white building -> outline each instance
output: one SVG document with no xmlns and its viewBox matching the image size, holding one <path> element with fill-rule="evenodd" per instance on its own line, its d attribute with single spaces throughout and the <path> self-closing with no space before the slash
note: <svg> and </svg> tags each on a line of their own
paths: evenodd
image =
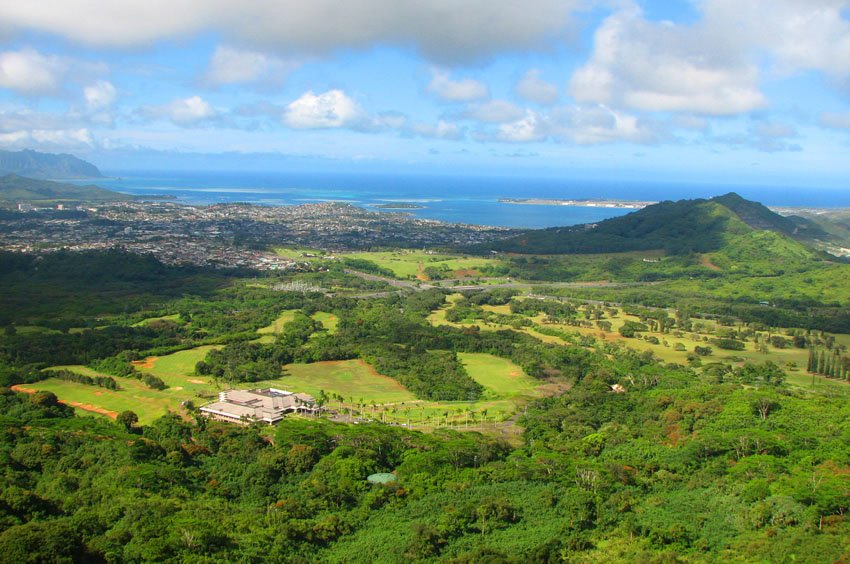
<svg viewBox="0 0 850 564">
<path fill-rule="evenodd" d="M 315 398 L 307 394 L 290 392 L 273 388 L 249 390 L 227 390 L 219 393 L 219 401 L 204 406 L 199 409 L 203 415 L 212 419 L 240 424 L 248 424 L 254 422 L 263 422 L 272 425 L 283 419 L 286 414 L 293 413 L 316 414 L 321 408 L 315 404 Z"/>
</svg>

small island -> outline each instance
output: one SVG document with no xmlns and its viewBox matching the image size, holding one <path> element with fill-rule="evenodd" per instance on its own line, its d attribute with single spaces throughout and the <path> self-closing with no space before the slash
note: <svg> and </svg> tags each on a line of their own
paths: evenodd
<svg viewBox="0 0 850 564">
<path fill-rule="evenodd" d="M 399 209 L 422 209 L 425 207 L 418 204 L 407 202 L 387 202 L 389 203 L 376 204 L 372 204 L 372 207 L 379 209 L 388 209 L 392 210 Z"/>
</svg>

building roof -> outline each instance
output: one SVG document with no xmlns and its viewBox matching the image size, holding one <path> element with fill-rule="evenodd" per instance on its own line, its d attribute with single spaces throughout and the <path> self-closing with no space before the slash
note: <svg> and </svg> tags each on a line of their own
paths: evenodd
<svg viewBox="0 0 850 564">
<path fill-rule="evenodd" d="M 230 418 L 261 420 L 271 423 L 280 420 L 288 412 L 297 411 L 302 408 L 312 409 L 315 400 L 312 396 L 300 393 L 296 394 L 283 390 L 272 388 L 245 390 L 230 390 L 219 393 L 219 401 L 202 407 L 201 411 Z"/>
</svg>

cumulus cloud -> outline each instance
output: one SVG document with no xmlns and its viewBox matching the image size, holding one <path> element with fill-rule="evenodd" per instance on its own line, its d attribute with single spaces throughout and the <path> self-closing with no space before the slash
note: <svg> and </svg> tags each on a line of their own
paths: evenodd
<svg viewBox="0 0 850 564">
<path fill-rule="evenodd" d="M 437 68 L 431 68 L 432 78 L 427 87 L 428 92 L 447 102 L 466 102 L 483 98 L 488 97 L 488 88 L 482 83 L 473 79 L 452 80 L 448 71 Z"/>
<path fill-rule="evenodd" d="M 729 38 L 721 38 L 710 28 L 703 25 L 691 26 L 675 25 L 669 22 L 652 22 L 645 20 L 639 8 L 632 6 L 607 18 L 595 33 L 593 55 L 589 61 L 575 72 L 570 81 L 570 92 L 579 102 L 592 102 L 651 111 L 670 111 L 714 115 L 733 115 L 763 107 L 767 101 L 758 88 L 758 66 L 746 58 L 746 49 L 732 33 Z"/>
<path fill-rule="evenodd" d="M 67 83 L 88 83 L 107 71 L 106 65 L 68 57 L 45 54 L 31 48 L 24 48 L 19 50 L 0 52 L 0 88 L 6 88 L 27 96 L 61 96 Z"/>
<path fill-rule="evenodd" d="M 84 88 L 84 97 L 86 101 L 87 108 L 91 111 L 96 111 L 105 109 L 112 105 L 117 96 L 117 92 L 113 84 L 108 81 L 100 80 Z"/>
<path fill-rule="evenodd" d="M 94 136 L 86 127 L 77 129 L 39 129 L 10 131 L 0 133 L 0 147 L 7 149 L 22 149 L 35 147 L 46 150 L 67 151 L 91 149 L 95 144 Z"/>
<path fill-rule="evenodd" d="M 284 111 L 282 119 L 285 126 L 297 129 L 353 128 L 364 123 L 367 114 L 354 100 L 346 95 L 342 90 L 335 89 L 316 95 L 310 90 L 288 105 Z"/>
<path fill-rule="evenodd" d="M 465 110 L 458 115 L 459 118 L 491 123 L 502 123 L 515 121 L 524 115 L 524 110 L 509 102 L 502 100 L 491 100 L 486 102 L 473 104 L 469 105 Z"/>
<path fill-rule="evenodd" d="M 552 126 L 554 134 L 561 139 L 567 139 L 579 144 L 587 145 L 620 142 L 629 142 L 649 144 L 661 141 L 664 136 L 654 125 L 640 119 L 636 116 L 601 105 L 593 106 L 571 106 L 557 109 L 552 116 Z"/>
<path fill-rule="evenodd" d="M 819 123 L 824 126 L 837 129 L 850 129 L 850 113 L 833 113 L 827 112 L 820 115 Z"/>
<path fill-rule="evenodd" d="M 527 110 L 524 117 L 514 122 L 500 125 L 495 138 L 501 141 L 512 142 L 524 142 L 539 141 L 543 139 L 547 136 L 546 127 L 542 121 L 540 115 L 533 111 Z"/>
<path fill-rule="evenodd" d="M 556 103 L 558 99 L 558 87 L 555 85 L 540 78 L 540 71 L 536 69 L 531 69 L 525 73 L 516 86 L 516 94 L 522 99 L 544 105 L 550 105 Z"/>
<path fill-rule="evenodd" d="M 455 140 L 462 139 L 464 134 L 462 130 L 457 124 L 440 120 L 435 124 L 414 123 L 410 128 L 409 133 L 416 136 L 428 138 L 451 140 Z"/>
<path fill-rule="evenodd" d="M 287 60 L 254 50 L 239 49 L 227 46 L 218 46 L 212 56 L 207 70 L 203 76 L 203 82 L 214 86 L 220 85 L 266 81 L 277 84 L 282 83 L 288 74 L 301 64 L 295 60 Z"/>
<path fill-rule="evenodd" d="M 845 0 L 749 0 L 745 2 L 738 0 L 708 0 L 703 6 L 705 26 L 720 41 L 726 41 L 734 36 L 739 37 L 733 45 L 743 43 L 767 54 L 772 60 L 775 70 L 786 73 L 809 69 L 819 70 L 837 76 L 844 76 L 850 73 L 850 19 L 847 15 L 850 4 Z"/>
<path fill-rule="evenodd" d="M 614 110 L 601 105 L 568 105 L 554 108 L 548 111 L 525 110 L 523 117 L 512 122 L 499 125 L 495 131 L 477 131 L 475 137 L 480 141 L 495 141 L 515 143 L 539 142 L 551 139 L 560 142 L 567 142 L 585 145 L 620 142 L 655 143 L 663 140 L 665 136 L 656 125 L 641 120 L 636 116 Z"/>
<path fill-rule="evenodd" d="M 177 125 L 186 127 L 193 126 L 215 119 L 218 115 L 215 109 L 201 97 L 196 95 L 183 99 L 177 99 L 167 104 L 155 106 L 146 106 L 139 109 L 138 114 L 148 119 L 167 119 Z"/>
<path fill-rule="evenodd" d="M 714 141 L 733 147 L 747 147 L 754 148 L 760 151 L 769 153 L 790 151 L 791 152 L 801 151 L 803 147 L 791 141 L 799 136 L 795 128 L 785 123 L 770 121 L 757 121 L 749 126 L 746 132 L 715 137 Z"/>
<path fill-rule="evenodd" d="M 37 2 L 0 2 L 0 19 L 7 27 L 53 33 L 82 43 L 103 46 L 135 46 L 169 38 L 181 38 L 210 30 L 239 42 L 294 52 L 323 54 L 340 48 L 366 48 L 376 44 L 414 46 L 432 60 L 442 62 L 470 61 L 505 51 L 533 49 L 549 41 L 563 38 L 573 27 L 572 11 L 584 5 L 583 0 L 526 0 L 522 2 L 492 2 L 488 0 L 431 0 L 427 2 L 401 2 L 397 0 L 363 0 L 356 2 L 340 2 L 336 0 L 243 0 L 239 1 L 177 0 L 44 0 Z"/>
<path fill-rule="evenodd" d="M 59 90 L 62 76 L 65 72 L 65 64 L 57 57 L 43 55 L 32 49 L 23 49 L 19 51 L 9 51 L 0 53 L 0 88 L 7 88 L 28 95 L 53 93 Z"/>
</svg>

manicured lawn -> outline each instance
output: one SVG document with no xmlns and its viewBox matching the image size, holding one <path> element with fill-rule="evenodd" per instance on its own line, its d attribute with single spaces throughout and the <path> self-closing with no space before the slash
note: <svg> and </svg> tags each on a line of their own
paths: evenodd
<svg viewBox="0 0 850 564">
<path fill-rule="evenodd" d="M 419 400 L 396 380 L 379 374 L 362 360 L 339 361 L 288 365 L 283 377 L 237 386 L 248 388 L 274 387 L 318 396 L 321 390 L 330 395 L 341 395 L 344 400 L 331 399 L 328 406 L 360 409 L 358 416 L 427 427 L 480 425 L 484 420 L 491 424 L 511 418 L 519 404 L 539 395 L 535 387 L 540 383 L 525 375 L 521 369 L 509 361 L 491 355 L 470 353 L 460 355 L 471 377 L 487 389 L 482 400 L 474 402 L 436 402 Z M 182 412 L 181 402 L 191 400 L 197 405 L 203 404 L 218 391 L 230 386 L 213 382 L 208 378 L 194 375 L 194 367 L 214 346 L 210 345 L 179 352 L 161 357 L 150 357 L 137 363 L 138 370 L 160 377 L 170 387 L 161 391 L 153 390 L 133 378 L 114 378 L 122 389 L 115 391 L 51 378 L 24 388 L 31 390 L 49 390 L 68 403 L 95 413 L 112 417 L 124 410 L 131 410 L 137 413 L 142 424 L 147 424 L 169 411 Z M 331 314 L 320 312 L 315 315 L 331 331 L 336 328 Z M 86 366 L 60 367 L 91 376 L 101 375 Z"/>
<path fill-rule="evenodd" d="M 276 387 L 295 392 L 303 391 L 315 396 L 322 390 L 342 395 L 346 404 L 352 397 L 354 402 L 381 403 L 407 402 L 416 400 L 415 396 L 394 379 L 378 374 L 371 366 L 360 360 L 350 360 L 348 361 L 333 361 L 308 364 L 292 364 L 286 366 L 287 375 L 279 379 L 263 381 L 251 385 L 262 387 Z"/>
<path fill-rule="evenodd" d="M 113 391 L 98 387 L 51 378 L 37 383 L 22 385 L 20 389 L 31 390 L 44 390 L 53 392 L 59 399 L 75 407 L 88 411 L 112 417 L 124 410 L 133 410 L 139 417 L 140 423 L 146 424 L 170 411 L 181 412 L 180 402 L 196 398 L 195 394 L 175 387 L 160 391 L 150 389 L 136 379 L 113 377 L 121 389 L 117 391 Z M 88 368 L 80 366 L 57 367 L 92 376 L 99 374 Z"/>
<path fill-rule="evenodd" d="M 200 361 L 204 359 L 210 350 L 222 347 L 214 345 L 207 345 L 183 351 L 160 357 L 150 357 L 136 367 L 141 371 L 149 373 L 160 378 L 170 387 L 179 387 L 196 392 L 209 390 L 210 384 L 209 378 L 194 375 L 195 365 Z"/>
<path fill-rule="evenodd" d="M 509 361 L 489 354 L 475 353 L 459 353 L 458 356 L 463 363 L 469 375 L 477 382 L 486 388 L 485 397 L 494 399 L 499 398 L 510 398 L 518 396 L 537 396 L 536 388 L 540 383 L 526 375 L 521 368 Z"/>
</svg>

